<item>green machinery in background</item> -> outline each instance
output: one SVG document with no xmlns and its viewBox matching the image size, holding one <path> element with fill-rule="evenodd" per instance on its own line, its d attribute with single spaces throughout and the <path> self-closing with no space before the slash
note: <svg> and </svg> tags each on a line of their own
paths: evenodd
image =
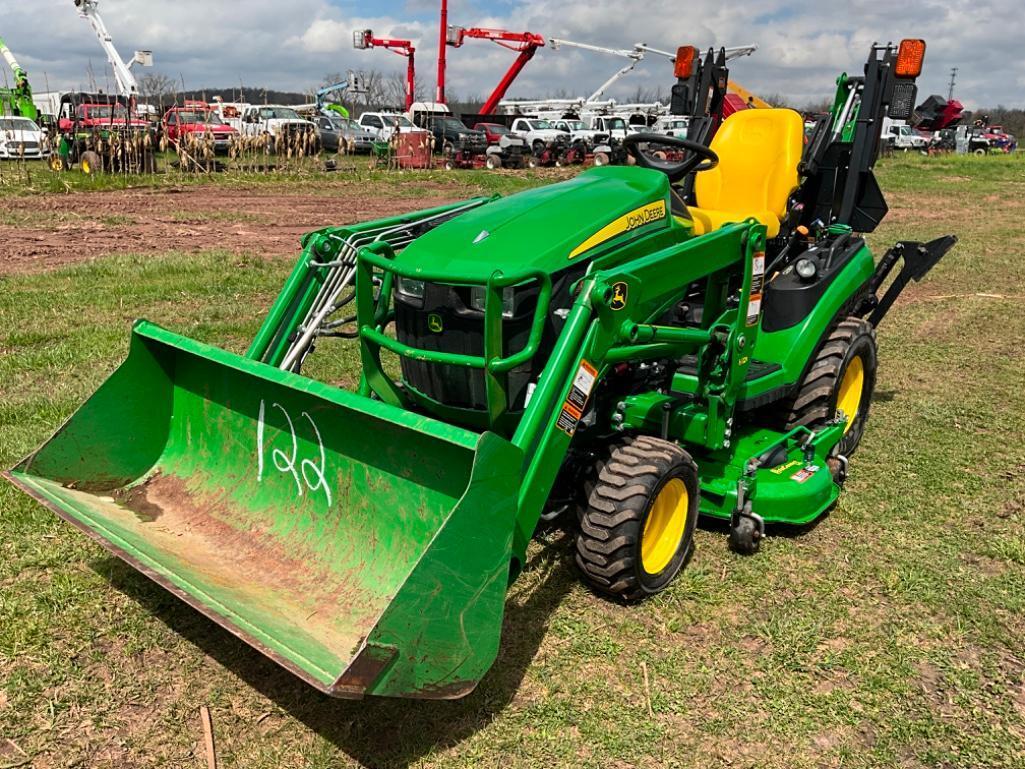
<svg viewBox="0 0 1025 769">
<path fill-rule="evenodd" d="M 665 590 L 690 558 L 699 515 L 726 520 L 733 549 L 752 554 L 771 524 L 805 524 L 835 505 L 865 427 L 876 377 L 875 328 L 909 279 L 920 280 L 955 242 L 899 243 L 876 264 L 860 232 L 871 231 L 886 209 L 870 168 L 878 153 L 880 117 L 910 110 L 925 43 L 908 40 L 899 47 L 874 46 L 863 77 L 841 77 L 836 109 L 805 149 L 803 120 L 789 110 L 745 110 L 725 119 L 709 144 L 647 134 L 627 140 L 636 166 L 592 169 L 569 181 L 503 198 L 485 198 L 357 226 L 328 228 L 305 236 L 303 254 L 246 355 L 236 355 L 139 321 L 126 362 L 50 440 L 8 474 L 14 483 L 148 576 L 314 686 L 334 696 L 460 697 L 472 690 L 497 658 L 507 586 L 523 570 L 529 543 L 541 519 L 566 525 L 575 535 L 574 556 L 585 581 L 600 593 L 630 602 Z M 357 344 L 364 369 L 357 393 L 303 375 L 308 357 L 330 344 Z"/>
<path fill-rule="evenodd" d="M 13 73 L 13 87 L 0 87 L 0 115 L 23 117 L 35 121 L 38 117 L 38 111 L 33 102 L 32 92 L 27 73 L 21 67 L 4 40 L 0 37 L 0 54 L 6 61 Z"/>
</svg>

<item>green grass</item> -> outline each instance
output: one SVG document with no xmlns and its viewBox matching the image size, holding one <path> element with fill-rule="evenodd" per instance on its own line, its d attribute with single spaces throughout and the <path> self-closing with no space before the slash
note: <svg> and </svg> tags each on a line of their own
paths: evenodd
<svg viewBox="0 0 1025 769">
<path fill-rule="evenodd" d="M 0 486 L 0 767 L 30 758 L 34 767 L 202 766 L 200 705 L 211 707 L 222 767 L 743 767 L 1022 767 L 1025 757 L 1025 374 L 1025 259 L 1025 165 L 1020 158 L 908 158 L 885 161 L 879 172 L 893 215 L 870 240 L 879 251 L 896 240 L 958 233 L 962 242 L 921 285 L 912 286 L 880 331 L 880 380 L 869 428 L 838 509 L 815 527 L 771 538 L 756 558 L 730 555 L 720 528 L 701 529 L 693 563 L 668 592 L 639 606 L 623 607 L 596 598 L 576 581 L 565 538 L 550 534 L 534 546 L 528 570 L 511 590 L 501 657 L 474 695 L 453 703 L 398 701 L 336 702 L 318 695 L 6 485 Z M 40 442 L 98 386 L 125 354 L 130 322 L 141 315 L 190 336 L 241 352 L 291 265 L 210 253 L 197 256 L 154 254 L 113 258 L 41 275 L 0 278 L 0 464 L 8 467 Z M 531 183 L 516 177 L 432 174 L 402 176 L 394 191 L 414 196 L 418 183 L 477 185 Z M 316 375 L 350 385 L 357 372 L 355 354 L 325 347 Z M 258 184 L 300 187 L 302 179 Z"/>
<path fill-rule="evenodd" d="M 364 156 L 341 158 L 338 172 L 323 172 L 320 163 L 313 161 L 294 161 L 278 170 L 260 172 L 244 166 L 221 173 L 203 174 L 178 172 L 163 161 L 164 172 L 156 174 L 111 174 L 85 175 L 77 168 L 68 172 L 53 172 L 41 162 L 26 163 L 0 162 L 0 198 L 35 194 L 178 188 L 199 185 L 212 185 L 227 189 L 243 189 L 264 188 L 276 191 L 329 192 L 334 186 L 350 184 L 368 185 L 395 195 L 414 198 L 422 194 L 421 186 L 425 184 L 457 188 L 472 187 L 485 194 L 505 194 L 519 190 L 536 179 L 565 175 L 566 171 L 506 171 L 468 170 L 456 174 L 443 171 L 391 171 L 371 168 L 369 159 Z M 409 183 L 401 185 L 393 184 L 398 178 Z"/>
</svg>

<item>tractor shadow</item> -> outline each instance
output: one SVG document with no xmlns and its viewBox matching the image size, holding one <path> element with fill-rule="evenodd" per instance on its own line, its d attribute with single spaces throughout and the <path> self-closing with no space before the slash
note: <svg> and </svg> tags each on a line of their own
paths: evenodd
<svg viewBox="0 0 1025 769">
<path fill-rule="evenodd" d="M 896 390 L 880 390 L 878 389 L 873 392 L 872 397 L 873 403 L 888 403 L 893 401 L 899 396 Z"/>
<path fill-rule="evenodd" d="M 570 540 L 563 535 L 532 547 L 525 571 L 511 589 L 506 605 L 501 647 L 495 664 L 474 692 L 461 700 L 443 701 L 368 698 L 362 701 L 337 700 L 319 693 L 116 558 L 108 557 L 93 563 L 92 567 L 115 587 L 265 697 L 362 765 L 383 769 L 405 769 L 431 753 L 457 745 L 490 724 L 514 698 L 546 634 L 550 618 L 577 581 L 570 554 Z"/>
</svg>

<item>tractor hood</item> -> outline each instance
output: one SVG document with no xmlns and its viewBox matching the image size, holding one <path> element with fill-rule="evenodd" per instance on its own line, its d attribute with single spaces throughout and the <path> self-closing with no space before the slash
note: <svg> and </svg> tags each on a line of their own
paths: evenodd
<svg viewBox="0 0 1025 769">
<path fill-rule="evenodd" d="M 667 177 L 661 173 L 634 167 L 603 167 L 590 170 L 569 181 L 528 191 L 498 200 L 462 215 L 416 240 L 396 257 L 399 265 L 432 273 L 445 272 L 461 278 L 485 282 L 497 269 L 509 275 L 531 269 L 554 273 L 562 271 L 573 260 L 600 253 L 602 247 L 671 227 L 668 203 L 669 186 Z"/>
</svg>

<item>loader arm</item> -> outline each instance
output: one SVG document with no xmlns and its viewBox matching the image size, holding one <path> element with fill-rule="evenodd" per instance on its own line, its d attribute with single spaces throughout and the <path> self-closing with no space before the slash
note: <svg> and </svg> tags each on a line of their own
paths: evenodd
<svg viewBox="0 0 1025 769">
<path fill-rule="evenodd" d="M 764 226 L 752 221 L 726 227 L 708 236 L 687 240 L 622 264 L 603 268 L 598 264 L 584 279 L 528 405 L 509 440 L 526 458 L 520 472 L 517 521 L 512 554 L 514 575 L 525 561 L 526 550 L 567 452 L 592 401 L 591 396 L 610 368 L 618 362 L 673 359 L 713 348 L 719 350 L 698 373 L 695 400 L 682 408 L 681 421 L 686 421 L 687 440 L 714 450 L 728 442 L 730 418 L 750 360 L 734 351 L 754 348 L 760 315 L 750 316 L 749 309 L 756 260 L 765 245 Z M 488 416 L 492 431 L 500 429 L 509 408 L 505 375 L 538 353 L 540 322 L 550 313 L 550 285 L 545 274 L 469 274 L 458 279 L 396 264 L 394 250 L 384 242 L 360 250 L 356 283 L 359 330 L 364 376 L 360 392 L 404 409 L 416 407 L 409 391 L 387 374 L 380 358 L 381 350 L 435 364 L 484 370 L 488 392 Z M 465 356 L 414 348 L 386 334 L 393 317 L 388 303 L 395 280 L 400 279 L 446 280 L 454 284 L 485 283 L 484 353 L 480 356 Z M 530 337 L 524 349 L 502 355 L 502 288 L 533 280 L 543 283 Z M 699 328 L 664 327 L 651 323 L 682 297 L 688 286 L 707 278 L 707 319 Z M 724 302 L 731 278 L 743 276 L 737 301 L 729 306 Z M 581 379 L 593 379 L 585 392 L 579 387 Z"/>
</svg>

